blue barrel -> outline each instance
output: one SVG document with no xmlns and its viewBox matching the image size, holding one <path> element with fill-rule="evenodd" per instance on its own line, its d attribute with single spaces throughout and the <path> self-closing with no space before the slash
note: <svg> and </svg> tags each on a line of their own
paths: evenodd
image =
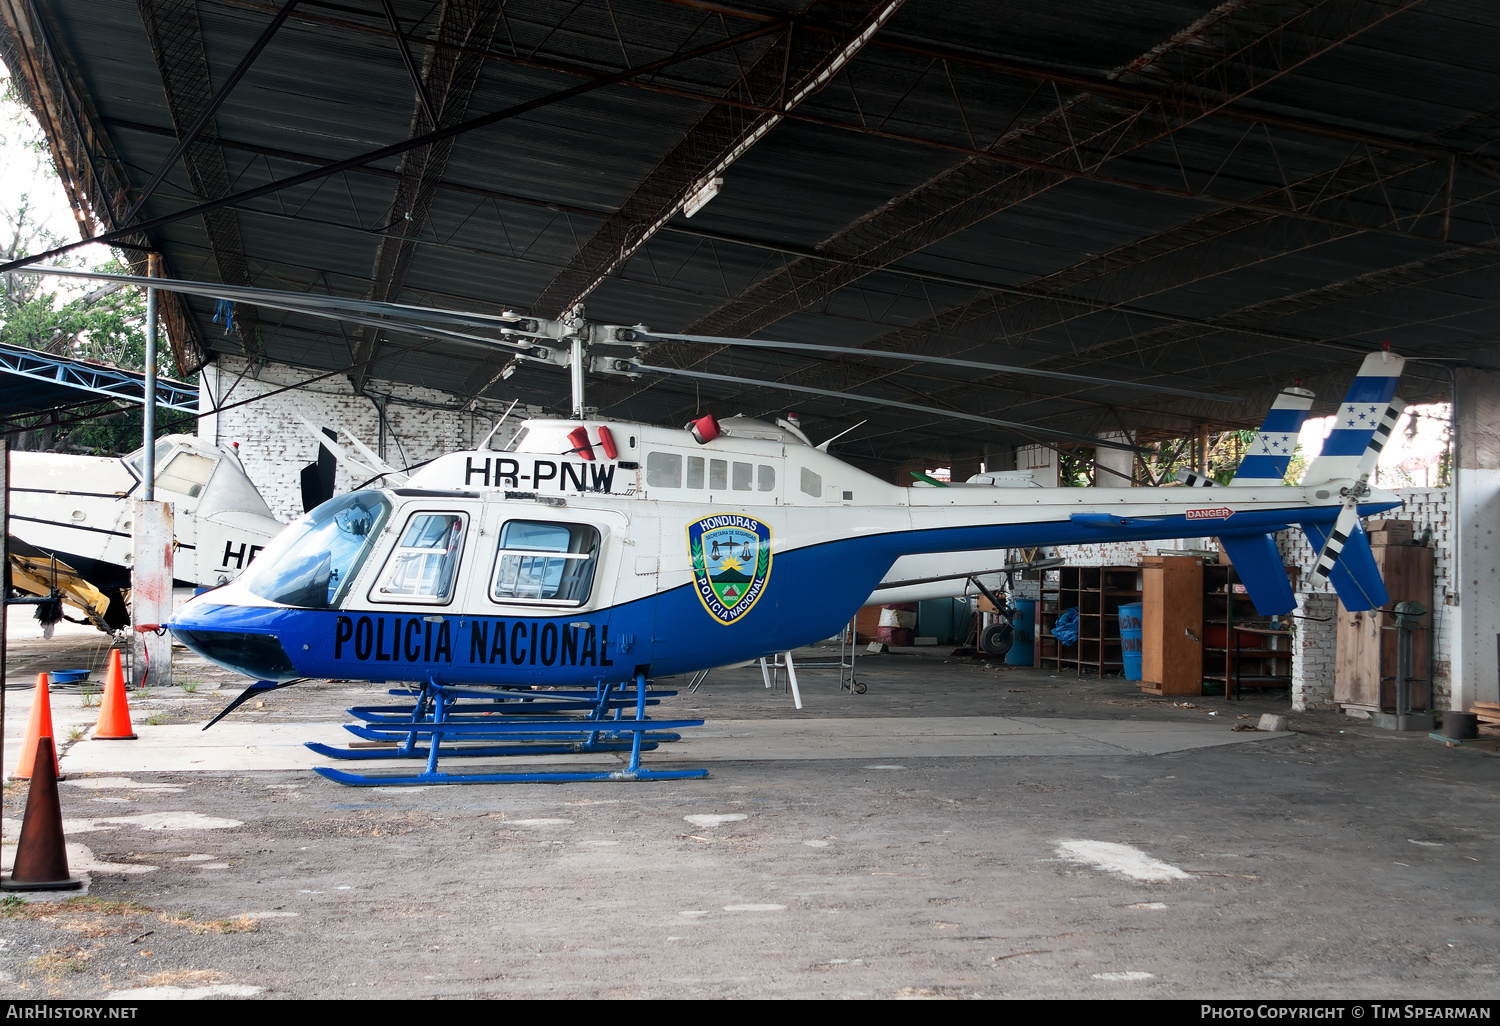
<svg viewBox="0 0 1500 1026">
<path fill-rule="evenodd" d="M 1121 604 L 1118 611 L 1123 663 L 1125 677 L 1130 680 L 1139 681 L 1142 677 L 1142 603 L 1137 603 Z"/>
<path fill-rule="evenodd" d="M 1036 600 L 1017 599 L 1015 601 L 1016 611 L 1012 619 L 1013 629 L 1013 638 L 1011 647 L 1006 656 L 1006 664 L 1031 666 L 1034 662 L 1034 631 Z"/>
</svg>

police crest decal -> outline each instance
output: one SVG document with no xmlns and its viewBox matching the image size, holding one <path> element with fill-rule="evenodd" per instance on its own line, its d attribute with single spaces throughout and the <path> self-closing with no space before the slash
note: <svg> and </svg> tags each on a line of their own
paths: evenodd
<svg viewBox="0 0 1500 1026">
<path fill-rule="evenodd" d="M 771 569 L 772 551 L 772 532 L 769 526 L 753 518 L 737 514 L 719 514 L 688 524 L 686 530 L 693 571 L 694 587 L 704 607 L 714 619 L 725 625 L 734 624 L 748 613 L 765 590 Z"/>
</svg>

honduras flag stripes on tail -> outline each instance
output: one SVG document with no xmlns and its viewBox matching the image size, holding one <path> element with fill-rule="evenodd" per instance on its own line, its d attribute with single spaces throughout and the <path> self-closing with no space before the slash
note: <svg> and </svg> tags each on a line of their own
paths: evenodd
<svg viewBox="0 0 1500 1026">
<path fill-rule="evenodd" d="M 1324 443 L 1321 454 L 1310 466 L 1301 484 L 1307 486 L 1345 479 L 1356 479 L 1361 475 L 1366 453 L 1388 413 L 1404 363 L 1404 358 L 1388 351 L 1372 353 L 1366 357 L 1339 410 L 1331 430 Z"/>
<path fill-rule="evenodd" d="M 1287 472 L 1298 441 L 1298 436 L 1313 401 L 1313 392 L 1300 388 L 1289 388 L 1282 391 L 1269 411 L 1264 422 L 1238 468 L 1231 486 L 1252 486 L 1281 485 Z"/>
</svg>

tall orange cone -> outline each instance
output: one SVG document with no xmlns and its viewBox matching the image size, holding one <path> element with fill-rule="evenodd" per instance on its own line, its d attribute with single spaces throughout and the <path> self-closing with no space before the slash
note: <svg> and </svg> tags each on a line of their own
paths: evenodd
<svg viewBox="0 0 1500 1026">
<path fill-rule="evenodd" d="M 125 691 L 119 649 L 112 649 L 110 653 L 100 714 L 93 735 L 94 739 L 136 739 L 137 735 L 133 731 Z"/>
<path fill-rule="evenodd" d="M 53 769 L 56 759 L 52 736 L 42 736 L 38 744 L 38 768 L 30 787 L 14 866 L 10 877 L 0 882 L 0 890 L 60 890 L 81 888 L 83 880 L 69 877 L 56 775 Z"/>
<path fill-rule="evenodd" d="M 28 779 L 33 776 L 39 741 L 42 737 L 53 738 L 54 734 L 50 705 L 50 681 L 47 673 L 39 673 L 37 679 L 26 737 L 22 747 L 20 759 L 13 775 L 19 779 Z M 56 777 L 58 769 L 54 743 L 53 748 L 53 772 Z"/>
</svg>

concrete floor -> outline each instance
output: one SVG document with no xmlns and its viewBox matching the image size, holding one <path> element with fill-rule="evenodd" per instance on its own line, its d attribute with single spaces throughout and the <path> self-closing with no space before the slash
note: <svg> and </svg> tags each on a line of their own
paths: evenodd
<svg viewBox="0 0 1500 1026">
<path fill-rule="evenodd" d="M 842 693 L 830 672 L 805 672 L 801 712 L 751 670 L 716 671 L 698 693 L 664 701 L 656 715 L 709 721 L 646 759 L 650 765 L 708 765 L 708 779 L 676 782 L 351 789 L 315 776 L 304 739 L 344 740 L 342 709 L 381 701 L 381 689 L 328 682 L 277 692 L 205 733 L 199 729 L 244 683 L 179 652 L 176 688 L 131 697 L 139 742 L 89 740 L 82 734 L 98 712 L 75 694 L 51 695 L 68 779 L 60 786 L 72 863 L 90 878 L 84 902 L 0 907 L 0 992 L 9 996 L 576 997 L 888 997 L 1471 998 L 1500 997 L 1500 785 L 1493 746 L 1451 749 L 1422 735 L 1394 735 L 1329 714 L 1292 715 L 1290 734 L 1233 730 L 1286 707 L 1285 692 L 1173 704 L 1114 677 L 1099 681 L 975 663 L 930 650 L 861 660 L 867 695 Z M 103 665 L 95 634 L 72 631 L 42 645 L 24 619 L 10 631 L 10 679 L 48 666 Z M 6 771 L 26 724 L 30 691 L 7 694 Z M 5 788 L 4 861 L 12 860 L 25 784 Z"/>
</svg>

